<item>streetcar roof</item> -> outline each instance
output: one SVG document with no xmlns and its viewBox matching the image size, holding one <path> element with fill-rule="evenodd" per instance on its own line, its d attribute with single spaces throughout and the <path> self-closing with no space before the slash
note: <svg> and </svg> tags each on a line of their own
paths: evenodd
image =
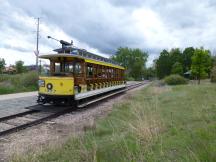
<svg viewBox="0 0 216 162">
<path fill-rule="evenodd" d="M 71 54 L 63 53 L 59 53 L 57 54 L 50 54 L 40 55 L 39 58 L 46 59 L 50 59 L 62 57 L 67 58 L 76 58 L 84 60 L 86 62 L 94 64 L 98 64 L 100 65 L 112 67 L 117 68 L 124 70 L 125 68 L 119 65 L 111 63 L 111 62 L 100 61 L 95 59 L 87 58 L 82 56 Z"/>
</svg>

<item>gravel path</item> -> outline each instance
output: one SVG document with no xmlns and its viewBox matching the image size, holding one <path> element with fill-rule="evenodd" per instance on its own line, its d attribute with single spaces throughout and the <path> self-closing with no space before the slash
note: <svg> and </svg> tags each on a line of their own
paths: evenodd
<svg viewBox="0 0 216 162">
<path fill-rule="evenodd" d="M 113 104 L 129 99 L 133 92 L 147 86 L 145 85 L 129 91 L 122 95 L 117 96 L 111 99 L 107 99 L 97 104 L 88 107 L 88 109 L 83 110 L 64 115 L 52 120 L 45 123 L 40 124 L 8 136 L 4 138 L 0 138 L 0 161 L 6 161 L 11 155 L 18 154 L 25 154 L 32 151 L 36 152 L 40 151 L 45 148 L 50 146 L 57 145 L 64 142 L 72 135 L 76 135 L 81 134 L 86 130 L 91 128 L 91 129 L 95 127 L 95 119 L 105 117 L 108 113 L 112 111 Z M 25 105 L 27 106 L 36 104 L 34 97 L 28 97 L 22 99 L 22 103 L 19 99 L 15 99 L 17 101 L 10 105 L 11 107 L 16 106 L 20 107 Z M 2 100 L 0 103 L 0 110 L 3 109 Z"/>
</svg>

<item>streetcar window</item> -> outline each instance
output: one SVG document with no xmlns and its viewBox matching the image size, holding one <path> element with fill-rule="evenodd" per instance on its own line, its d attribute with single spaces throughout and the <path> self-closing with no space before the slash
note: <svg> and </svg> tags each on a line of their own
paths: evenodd
<svg viewBox="0 0 216 162">
<path fill-rule="evenodd" d="M 60 63 L 55 63 L 55 73 L 60 73 Z"/>
<path fill-rule="evenodd" d="M 105 67 L 102 67 L 102 78 L 107 78 L 106 73 Z"/>
<path fill-rule="evenodd" d="M 111 69 L 111 78 L 114 78 L 114 71 L 115 73 L 114 69 Z"/>
<path fill-rule="evenodd" d="M 81 74 L 82 72 L 82 67 L 80 63 L 76 63 L 75 68 L 75 74 Z"/>
<path fill-rule="evenodd" d="M 93 67 L 89 66 L 87 66 L 87 75 L 88 77 L 92 77 L 93 75 Z"/>
<path fill-rule="evenodd" d="M 97 68 L 97 77 L 100 78 L 102 77 L 102 69 L 101 68 L 103 67 L 99 66 Z"/>
<path fill-rule="evenodd" d="M 73 68 L 74 70 L 73 65 L 72 63 L 66 63 L 65 66 L 65 72 L 68 73 L 73 73 Z"/>
</svg>

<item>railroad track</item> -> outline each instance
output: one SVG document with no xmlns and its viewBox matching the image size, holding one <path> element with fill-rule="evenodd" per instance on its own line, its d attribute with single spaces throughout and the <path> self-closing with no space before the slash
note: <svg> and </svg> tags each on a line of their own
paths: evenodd
<svg viewBox="0 0 216 162">
<path fill-rule="evenodd" d="M 52 107 L 55 108 L 57 108 L 53 106 L 51 106 L 50 105 L 48 110 L 42 110 L 44 111 L 37 109 L 29 110 L 25 112 L 16 114 L 9 116 L 5 116 L 7 117 L 0 118 L 0 136 L 4 136 L 21 130 L 27 128 L 31 126 L 36 125 L 49 120 L 57 117 L 66 113 L 68 113 L 72 111 L 71 107 L 70 109 L 65 107 L 62 111 L 62 109 L 58 110 L 52 110 Z M 40 107 L 45 107 L 40 105 L 34 105 L 36 106 L 32 106 L 32 108 L 42 106 Z M 1 125 L 5 125 L 5 127 L 1 128 Z"/>
<path fill-rule="evenodd" d="M 34 105 L 26 108 L 30 109 L 24 112 L 0 118 L 0 138 L 1 137 L 21 130 L 41 123 L 57 117 L 62 115 L 74 111 L 72 110 L 75 110 L 70 107 L 61 107 L 61 108 L 54 106 L 50 105 L 48 106 L 38 105 Z M 77 105 L 77 108 L 83 108 L 91 104 L 110 97 L 124 92 L 135 88 L 145 84 L 146 83 L 138 83 L 136 84 L 128 85 L 126 89 L 121 89 L 123 90 L 116 91 L 109 93 L 97 98 L 90 101 L 85 102 L 87 103 L 82 103 Z"/>
<path fill-rule="evenodd" d="M 133 89 L 137 87 L 141 86 L 145 84 L 148 84 L 146 83 L 141 82 L 141 83 L 132 84 L 127 86 L 127 90 Z"/>
</svg>

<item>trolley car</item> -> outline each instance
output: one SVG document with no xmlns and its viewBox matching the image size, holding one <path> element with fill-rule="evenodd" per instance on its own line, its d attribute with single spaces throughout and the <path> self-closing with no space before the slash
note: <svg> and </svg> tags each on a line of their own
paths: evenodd
<svg viewBox="0 0 216 162">
<path fill-rule="evenodd" d="M 39 56 L 39 58 L 44 59 L 48 59 L 50 63 L 48 76 L 40 76 L 38 81 L 39 87 L 39 93 L 37 102 L 41 104 L 51 103 L 52 104 L 65 104 L 70 105 L 75 103 L 75 102 L 102 95 L 111 91 L 115 91 L 120 90 L 126 88 L 126 84 L 124 77 L 124 73 L 125 69 L 110 59 L 105 58 L 89 52 L 83 49 L 76 48 L 71 44 L 67 42 L 61 40 L 62 48 L 54 50 L 58 54 L 48 54 Z"/>
</svg>

